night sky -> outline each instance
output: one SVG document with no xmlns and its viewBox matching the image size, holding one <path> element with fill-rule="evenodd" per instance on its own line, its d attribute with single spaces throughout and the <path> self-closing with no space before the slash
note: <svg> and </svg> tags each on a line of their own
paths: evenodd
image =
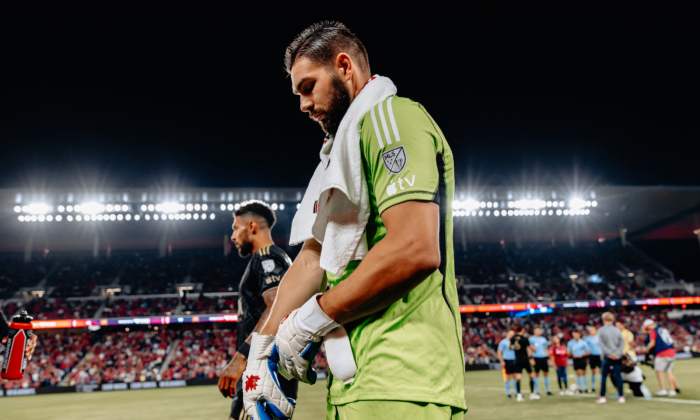
<svg viewBox="0 0 700 420">
<path fill-rule="evenodd" d="M 569 182 L 630 185 L 700 185 L 698 169 L 700 38 L 695 10 L 655 5 L 659 8 L 591 6 L 582 4 L 536 9 L 524 4 L 488 2 L 490 9 L 428 9 L 432 3 L 380 8 L 371 3 L 343 3 L 333 11 L 309 2 L 287 2 L 283 8 L 266 1 L 251 10 L 234 1 L 221 8 L 194 3 L 178 9 L 119 3 L 111 7 L 96 3 L 72 8 L 34 4 L 21 10 L 4 7 L 0 16 L 0 48 L 3 84 L 0 93 L 0 188 L 201 187 L 305 187 L 316 165 L 324 133 L 301 111 L 283 67 L 284 48 L 304 27 L 323 19 L 338 19 L 350 27 L 367 46 L 373 73 L 391 77 L 400 94 L 422 103 L 440 125 L 455 154 L 458 185 L 554 185 Z"/>
</svg>

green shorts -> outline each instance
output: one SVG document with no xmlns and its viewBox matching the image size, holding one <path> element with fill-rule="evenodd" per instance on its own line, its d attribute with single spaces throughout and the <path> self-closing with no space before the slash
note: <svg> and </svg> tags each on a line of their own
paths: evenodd
<svg viewBox="0 0 700 420">
<path fill-rule="evenodd" d="M 421 403 L 398 401 L 373 400 L 371 401 L 360 401 L 336 406 L 327 404 L 326 420 L 368 420 L 372 419 L 383 420 L 464 420 L 465 411 L 459 408 L 429 403 Z"/>
</svg>

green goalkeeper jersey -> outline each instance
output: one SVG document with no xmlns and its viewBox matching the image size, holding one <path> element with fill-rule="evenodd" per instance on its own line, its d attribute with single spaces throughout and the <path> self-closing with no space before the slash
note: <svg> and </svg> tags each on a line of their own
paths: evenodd
<svg viewBox="0 0 700 420">
<path fill-rule="evenodd" d="M 464 361 L 459 307 L 454 275 L 452 206 L 454 186 L 454 167 L 452 153 L 440 129 L 421 105 L 408 99 L 394 96 L 386 99 L 374 107 L 361 122 L 361 144 L 364 176 L 367 182 L 370 200 L 370 217 L 365 231 L 369 248 L 381 241 L 387 232 L 380 214 L 389 207 L 411 200 L 436 202 L 440 209 L 440 267 L 407 295 L 380 312 L 346 325 L 358 368 L 354 383 L 347 385 L 329 378 L 329 404 L 339 405 L 362 400 L 385 400 L 433 403 L 466 409 L 464 386 Z M 340 278 L 326 273 L 332 287 L 347 278 L 361 262 L 352 260 Z"/>
</svg>

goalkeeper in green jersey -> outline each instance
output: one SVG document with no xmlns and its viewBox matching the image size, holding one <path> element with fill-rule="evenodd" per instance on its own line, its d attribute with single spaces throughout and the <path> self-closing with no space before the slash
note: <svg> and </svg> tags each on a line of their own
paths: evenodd
<svg viewBox="0 0 700 420">
<path fill-rule="evenodd" d="M 361 182 L 368 193 L 368 215 L 362 236 L 368 250 L 362 259 L 349 261 L 340 275 L 323 269 L 324 247 L 333 241 L 308 239 L 280 284 L 280 292 L 267 322 L 250 351 L 254 359 L 244 373 L 246 410 L 253 419 L 265 419 L 265 409 L 281 418 L 291 417 L 294 403 L 276 388 L 274 360 L 301 381 L 314 382 L 308 366 L 325 334 L 342 324 L 347 332 L 357 370 L 351 382 L 333 377 L 333 365 L 329 379 L 327 419 L 462 419 L 467 409 L 464 390 L 464 361 L 459 306 L 454 274 L 452 201 L 454 189 L 454 167 L 452 151 L 438 126 L 421 104 L 395 95 L 396 89 L 388 78 L 371 75 L 367 52 L 361 41 L 340 22 L 322 22 L 305 29 L 287 48 L 285 62 L 294 93 L 300 97 L 301 110 L 319 123 L 332 142 L 342 124 L 371 91 L 382 83 L 391 84 L 395 93 L 384 97 L 360 116 L 358 125 L 348 130 L 359 136 Z M 317 200 L 312 209 L 302 206 L 294 219 L 307 216 L 302 212 L 321 211 Z M 322 160 L 321 173 L 335 162 Z"/>
</svg>

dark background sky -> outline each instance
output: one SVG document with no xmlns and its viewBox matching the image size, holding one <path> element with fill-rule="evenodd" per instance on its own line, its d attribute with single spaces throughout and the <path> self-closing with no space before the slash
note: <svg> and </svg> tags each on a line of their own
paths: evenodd
<svg viewBox="0 0 700 420">
<path fill-rule="evenodd" d="M 170 186 L 233 187 L 304 187 L 314 170 L 323 134 L 300 110 L 283 67 L 284 48 L 300 30 L 320 19 L 340 19 L 366 43 L 373 72 L 393 78 L 399 94 L 423 103 L 445 133 L 456 157 L 459 185 L 553 185 L 577 175 L 584 183 L 637 185 L 700 185 L 698 166 L 698 81 L 700 58 L 697 13 L 689 8 L 649 8 L 575 4 L 556 9 L 490 2 L 487 9 L 431 7 L 430 3 L 380 8 L 371 3 L 344 3 L 335 10 L 324 10 L 320 3 L 284 3 L 284 8 L 264 1 L 257 8 L 234 1 L 220 8 L 193 3 L 177 9 L 162 1 L 160 7 L 135 4 L 66 6 L 22 5 L 22 10 L 4 7 L 0 17 L 0 48 L 3 84 L 0 93 L 0 187 L 147 187 Z"/>
</svg>

